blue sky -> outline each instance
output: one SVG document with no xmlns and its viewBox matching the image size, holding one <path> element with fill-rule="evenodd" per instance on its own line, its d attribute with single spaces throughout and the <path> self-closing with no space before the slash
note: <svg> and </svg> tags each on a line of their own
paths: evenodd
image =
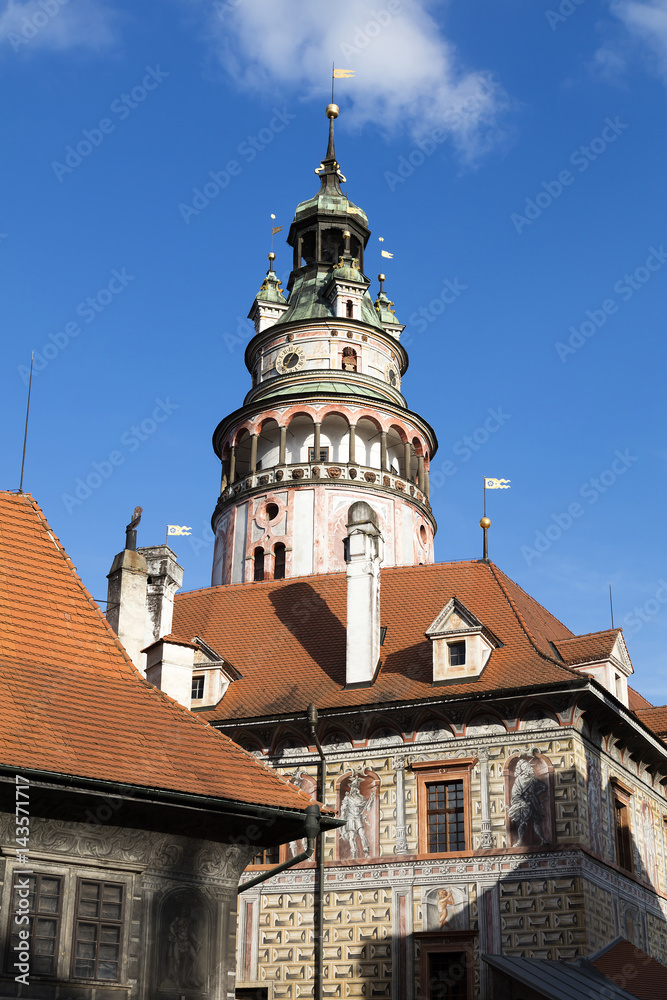
<svg viewBox="0 0 667 1000">
<path fill-rule="evenodd" d="M 338 86 L 337 153 L 351 199 L 367 210 L 372 230 L 367 272 L 376 279 L 380 234 L 396 257 L 384 267 L 411 358 L 402 391 L 435 429 L 441 446 L 432 464 L 432 503 L 438 522 L 437 560 L 478 558 L 483 475 L 511 479 L 511 490 L 489 493 L 490 555 L 508 573 L 578 634 L 610 626 L 608 583 L 613 585 L 615 624 L 623 624 L 640 691 L 656 703 L 666 702 L 667 584 L 663 520 L 666 460 L 664 394 L 667 263 L 666 177 L 667 1 L 470 0 L 447 3 L 342 0 L 334 7 L 297 0 L 172 0 L 134 4 L 83 0 L 0 2 L 4 202 L 0 219 L 0 265 L 3 277 L 2 487 L 18 488 L 29 353 L 38 352 L 24 486 L 35 494 L 95 598 L 106 598 L 106 575 L 135 505 L 144 507 L 140 544 L 158 544 L 168 523 L 192 525 L 193 534 L 176 545 L 188 590 L 209 583 L 212 547 L 207 527 L 217 496 L 220 472 L 209 440 L 218 420 L 241 404 L 250 382 L 242 357 L 251 327 L 245 318 L 266 269 L 270 215 L 288 227 L 296 204 L 318 188 L 313 172 L 325 152 L 330 62 L 357 72 Z M 286 277 L 292 253 L 277 237 L 277 271 Z"/>
</svg>

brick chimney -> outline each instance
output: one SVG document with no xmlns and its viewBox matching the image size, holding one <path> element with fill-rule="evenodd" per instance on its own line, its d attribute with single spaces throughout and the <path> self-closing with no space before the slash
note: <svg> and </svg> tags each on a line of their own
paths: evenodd
<svg viewBox="0 0 667 1000">
<path fill-rule="evenodd" d="M 380 531 L 376 512 L 365 501 L 357 501 L 349 507 L 347 525 L 348 533 L 345 543 L 347 582 L 346 686 L 368 685 L 372 683 L 379 663 L 380 653 L 380 565 L 383 554 L 383 539 Z"/>
</svg>

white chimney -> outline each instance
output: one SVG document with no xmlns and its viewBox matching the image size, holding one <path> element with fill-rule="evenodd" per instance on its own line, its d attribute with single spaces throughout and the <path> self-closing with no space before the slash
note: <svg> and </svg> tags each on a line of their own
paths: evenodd
<svg viewBox="0 0 667 1000">
<path fill-rule="evenodd" d="M 145 645 L 146 611 L 146 597 L 148 570 L 145 558 L 136 551 L 137 528 L 141 518 L 142 508 L 136 507 L 133 518 L 126 528 L 126 548 L 115 556 L 108 578 L 107 607 L 106 616 L 107 620 L 118 636 L 135 666 L 143 673 L 145 662 L 145 657 L 142 650 Z"/>
<path fill-rule="evenodd" d="M 347 587 L 346 686 L 372 684 L 380 659 L 380 565 L 383 555 L 383 540 L 378 524 L 378 515 L 366 502 L 360 501 L 351 505 L 348 512 L 348 535 L 345 541 L 346 555 Z"/>
<path fill-rule="evenodd" d="M 146 559 L 148 576 L 147 585 L 145 629 L 143 646 L 148 646 L 156 640 L 170 633 L 172 628 L 174 596 L 182 584 L 184 571 L 177 561 L 176 555 L 167 544 L 157 546 L 142 547 L 137 550 Z"/>
</svg>

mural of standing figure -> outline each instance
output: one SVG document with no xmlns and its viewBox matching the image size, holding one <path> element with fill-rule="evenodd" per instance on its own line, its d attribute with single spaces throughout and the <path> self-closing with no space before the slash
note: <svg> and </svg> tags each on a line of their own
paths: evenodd
<svg viewBox="0 0 667 1000">
<path fill-rule="evenodd" d="M 298 767 L 290 777 L 290 783 L 307 793 L 314 802 L 316 786 L 314 779 L 308 775 L 306 771 Z M 306 850 L 307 846 L 307 839 L 304 838 L 297 841 L 291 841 L 289 844 L 290 857 L 295 857 L 300 853 Z"/>
<path fill-rule="evenodd" d="M 340 815 L 347 823 L 342 835 L 349 845 L 351 858 L 356 859 L 359 855 L 358 850 L 357 839 L 360 843 L 364 854 L 367 858 L 370 853 L 370 849 L 365 827 L 366 816 L 371 808 L 375 797 L 374 790 L 368 798 L 364 796 L 360 789 L 362 776 L 358 774 L 351 779 L 349 788 L 341 804 Z"/>
<path fill-rule="evenodd" d="M 530 761 L 522 758 L 517 764 L 508 813 L 510 820 L 516 824 L 518 836 L 515 846 L 522 846 L 528 826 L 531 821 L 534 832 L 542 845 L 546 843 L 542 828 L 542 797 L 547 793 L 547 786 L 545 782 L 538 778 Z"/>
<path fill-rule="evenodd" d="M 179 988 L 196 988 L 202 986 L 202 980 L 199 974 L 199 954 L 201 943 L 195 936 L 191 922 L 187 917 L 181 915 L 174 919 L 169 928 L 169 942 L 167 960 L 167 967 L 168 981 Z"/>
</svg>

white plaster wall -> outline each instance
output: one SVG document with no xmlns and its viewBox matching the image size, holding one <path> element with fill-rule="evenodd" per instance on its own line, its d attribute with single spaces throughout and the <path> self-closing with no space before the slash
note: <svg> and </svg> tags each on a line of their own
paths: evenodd
<svg viewBox="0 0 667 1000">
<path fill-rule="evenodd" d="M 329 446 L 329 458 L 331 462 L 347 463 L 349 459 L 349 426 L 343 417 L 334 415 L 323 418 L 320 437 L 322 447 Z"/>
<path fill-rule="evenodd" d="M 380 432 L 374 424 L 369 420 L 363 418 L 357 423 L 356 434 L 356 460 L 359 464 L 379 469 L 381 460 L 381 439 Z"/>
<path fill-rule="evenodd" d="M 401 509 L 402 552 L 402 565 L 412 565 L 414 562 L 414 525 L 412 511 L 404 504 Z"/>
<path fill-rule="evenodd" d="M 247 524 L 248 524 L 248 503 L 246 502 L 236 509 L 236 516 L 234 528 L 233 554 L 232 557 L 232 583 L 240 583 L 244 581 L 244 567 L 246 552 Z"/>
<path fill-rule="evenodd" d="M 295 417 L 290 423 L 287 430 L 286 447 L 286 460 L 288 464 L 308 462 L 308 447 L 313 447 L 314 432 L 313 421 L 308 417 Z"/>
<path fill-rule="evenodd" d="M 292 530 L 292 575 L 297 576 L 307 575 L 313 572 L 314 516 L 315 491 L 310 489 L 297 490 L 293 497 Z"/>
</svg>

